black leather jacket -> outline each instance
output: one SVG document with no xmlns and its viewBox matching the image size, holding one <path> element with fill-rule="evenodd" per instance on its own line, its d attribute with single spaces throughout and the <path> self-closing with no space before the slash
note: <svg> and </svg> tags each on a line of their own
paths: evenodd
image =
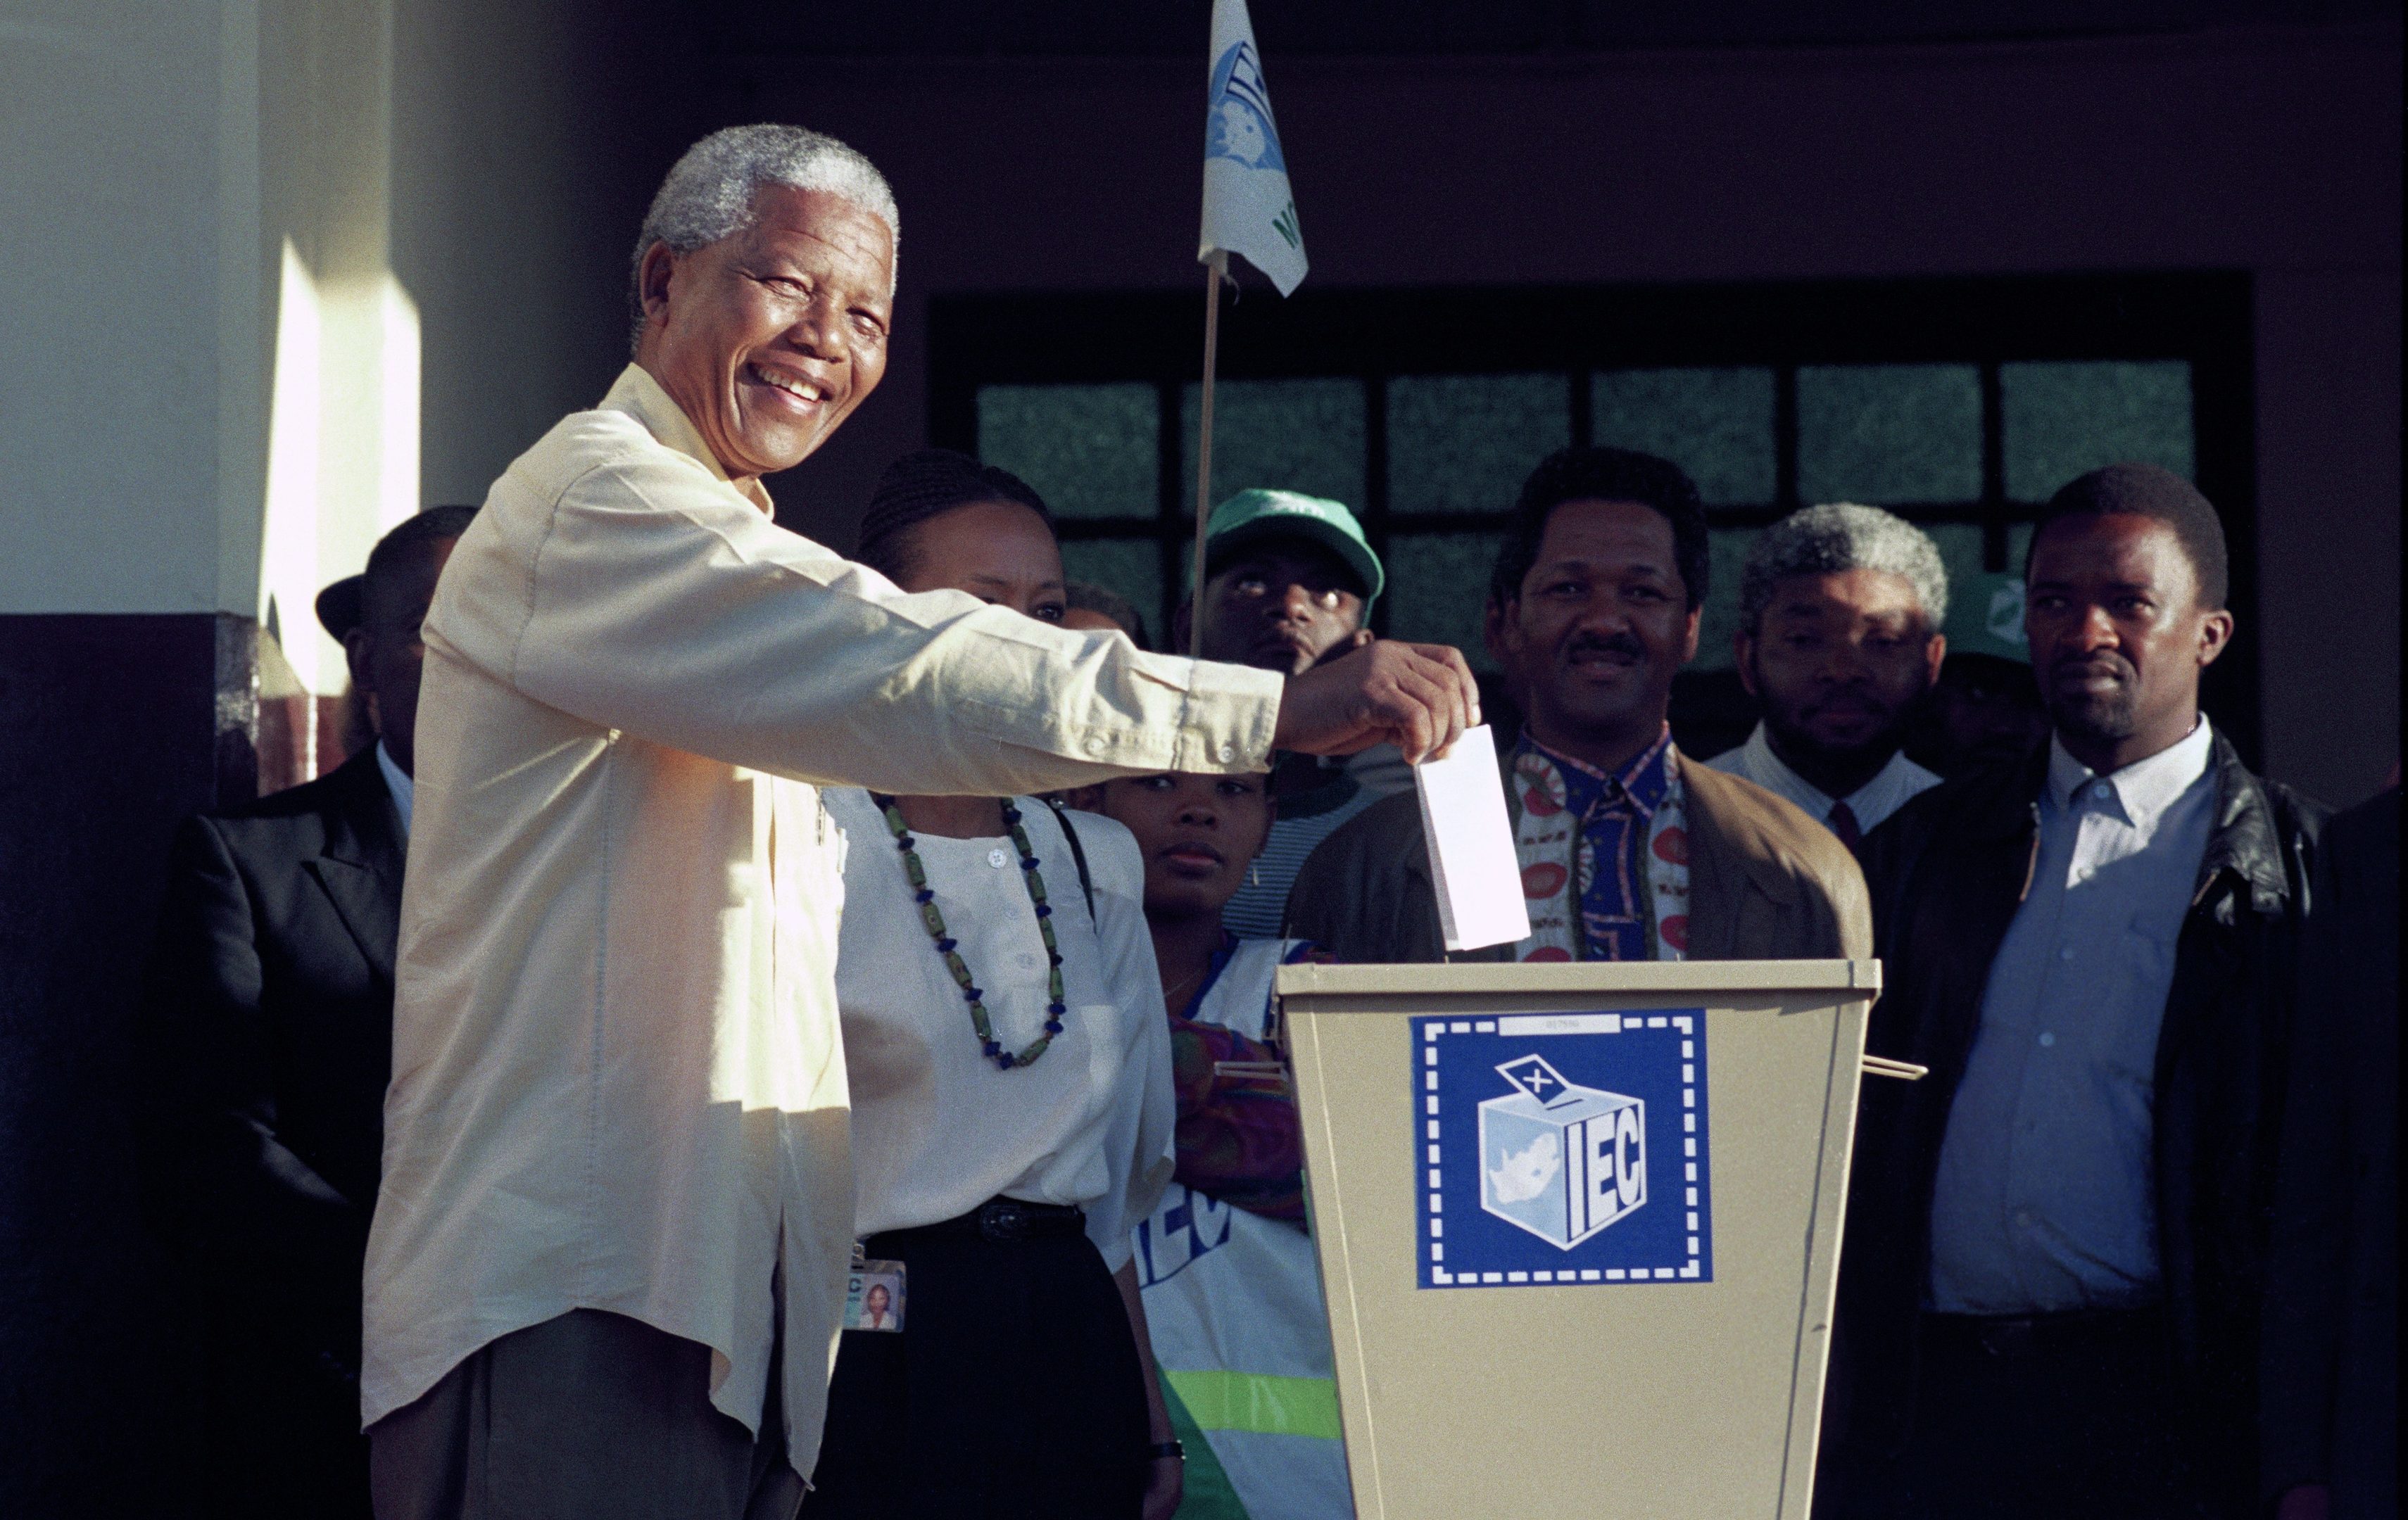
<svg viewBox="0 0 2408 1520">
<path fill-rule="evenodd" d="M 2249 772 L 2219 734 L 2211 763 L 2217 792 L 2215 822 L 2179 944 L 2155 1063 L 2157 1234 L 2172 1366 L 2192 1406 L 2192 1444 L 2210 1513 L 2243 1510 L 2251 1498 L 2256 1330 L 2267 1243 L 2298 941 L 2325 809 Z M 1896 1452 L 1914 1417 L 1915 1326 L 1929 1260 L 1929 1218 L 1942 1140 L 1975 1036 L 1990 966 L 2025 894 L 2038 848 L 2037 806 L 2048 767 L 2045 745 L 2019 764 L 1960 779 L 1923 795 L 1866 839 L 1863 851 L 1886 989 L 1870 1017 L 1868 1052 L 1931 1068 L 1922 1082 L 1866 1082 L 1859 1115 L 1837 1310 L 1827 1439 L 1845 1452 Z"/>
</svg>

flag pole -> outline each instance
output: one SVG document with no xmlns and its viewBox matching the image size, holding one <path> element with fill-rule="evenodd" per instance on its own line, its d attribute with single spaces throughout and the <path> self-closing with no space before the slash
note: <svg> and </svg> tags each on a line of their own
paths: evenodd
<svg viewBox="0 0 2408 1520">
<path fill-rule="evenodd" d="M 1190 658 L 1201 658 L 1206 621 L 1205 593 L 1207 524 L 1211 505 L 1211 487 L 1219 295 L 1227 266 L 1227 252 L 1215 248 L 1206 260 L 1208 287 L 1204 336 L 1204 354 L 1199 409 L 1196 525 L 1190 600 Z"/>
</svg>

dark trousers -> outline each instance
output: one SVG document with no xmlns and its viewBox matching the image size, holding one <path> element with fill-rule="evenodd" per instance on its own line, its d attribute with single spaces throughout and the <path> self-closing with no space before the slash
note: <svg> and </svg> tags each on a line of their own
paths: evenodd
<svg viewBox="0 0 2408 1520">
<path fill-rule="evenodd" d="M 971 1221 L 880 1234 L 865 1241 L 867 1255 L 907 1263 L 903 1332 L 845 1331 L 834 1373 L 821 1455 L 803 1519 L 979 1520 L 1133 1520 L 1140 1513 L 1147 1471 L 1148 1415 L 1140 1364 L 1123 1302 L 1098 1252 L 1076 1227 L 1035 1238 L 994 1239 Z"/>
<path fill-rule="evenodd" d="M 773 1356 L 760 1439 L 710 1403 L 711 1348 L 613 1312 L 581 1309 L 501 1337 L 470 1355 L 419 1399 L 378 1422 L 369 1431 L 376 1520 L 792 1520 L 803 1497 L 801 1481 L 787 1465 L 778 1359 Z"/>
<path fill-rule="evenodd" d="M 1918 1376 L 1909 1440 L 1904 1452 L 1880 1459 L 1848 1453 L 1836 1514 L 1846 1520 L 2164 1520 L 2192 1515 L 2181 1462 L 2179 1401 L 2170 1373 L 2162 1317 L 2153 1310 L 2000 1318 L 1926 1314 L 1918 1328 Z"/>
</svg>

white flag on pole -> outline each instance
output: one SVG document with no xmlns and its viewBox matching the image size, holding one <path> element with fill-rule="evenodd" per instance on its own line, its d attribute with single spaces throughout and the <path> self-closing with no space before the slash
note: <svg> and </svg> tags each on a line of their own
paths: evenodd
<svg viewBox="0 0 2408 1520">
<path fill-rule="evenodd" d="M 1309 268 L 1283 158 L 1244 0 L 1215 0 L 1212 15 L 1211 50 L 1199 263 L 1219 250 L 1240 254 L 1268 277 L 1283 296 L 1293 293 Z"/>
</svg>

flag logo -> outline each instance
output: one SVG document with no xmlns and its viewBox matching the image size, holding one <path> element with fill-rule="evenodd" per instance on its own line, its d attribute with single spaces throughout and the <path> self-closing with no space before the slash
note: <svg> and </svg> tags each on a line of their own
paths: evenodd
<svg viewBox="0 0 2408 1520">
<path fill-rule="evenodd" d="M 1283 173 L 1286 167 L 1272 118 L 1259 62 L 1251 39 L 1242 39 L 1226 50 L 1213 68 L 1208 127 L 1208 156 L 1229 159 L 1248 168 L 1266 168 Z"/>
<path fill-rule="evenodd" d="M 1293 293 L 1307 272 L 1308 265 L 1283 149 L 1273 117 L 1263 65 L 1243 0 L 1214 0 L 1208 80 L 1208 105 L 1203 162 L 1203 211 L 1198 260 L 1211 263 L 1215 253 L 1240 255 L 1268 278 L 1283 296 Z"/>
</svg>

